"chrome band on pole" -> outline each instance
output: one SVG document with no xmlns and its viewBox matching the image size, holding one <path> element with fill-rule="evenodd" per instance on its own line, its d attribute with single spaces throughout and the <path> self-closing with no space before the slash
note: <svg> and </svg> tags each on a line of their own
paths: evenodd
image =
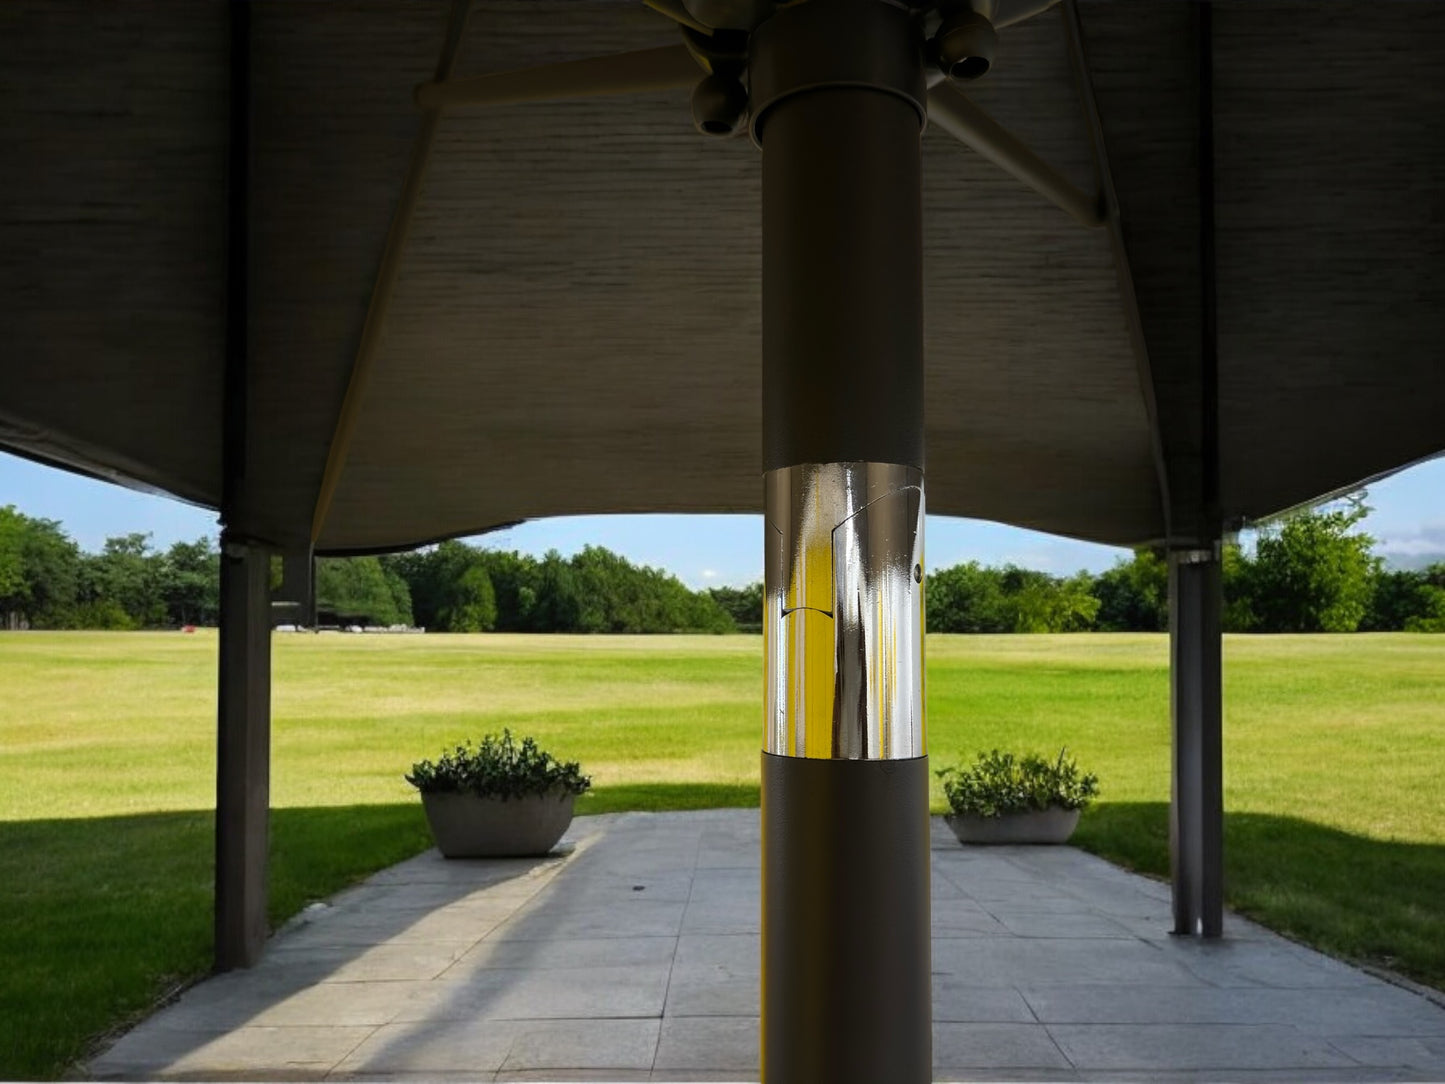
<svg viewBox="0 0 1445 1084">
<path fill-rule="evenodd" d="M 766 473 L 766 544 L 764 627 L 767 674 L 764 750 L 775 755 L 826 759 L 885 760 L 921 757 L 926 753 L 923 684 L 922 560 L 924 508 L 923 473 L 919 468 L 894 464 L 857 462 L 796 465 Z"/>
</svg>

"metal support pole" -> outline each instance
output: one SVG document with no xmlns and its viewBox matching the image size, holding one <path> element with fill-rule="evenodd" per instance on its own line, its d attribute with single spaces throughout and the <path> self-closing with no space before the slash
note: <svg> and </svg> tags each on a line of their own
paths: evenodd
<svg viewBox="0 0 1445 1084">
<path fill-rule="evenodd" d="M 258 962 L 267 936 L 267 859 L 269 802 L 270 646 L 269 551 L 247 541 L 241 529 L 248 508 L 245 494 L 250 383 L 249 363 L 250 107 L 250 5 L 243 0 L 230 3 L 231 129 L 228 200 L 227 332 L 222 427 L 222 526 L 220 569 L 220 619 L 214 932 L 216 968 L 224 971 Z"/>
<path fill-rule="evenodd" d="M 268 932 L 267 856 L 268 852 L 271 634 L 269 553 L 264 549 L 235 542 L 223 536 L 221 557 L 218 746 L 215 893 L 215 958 L 218 971 L 253 966 L 260 958 Z"/>
<path fill-rule="evenodd" d="M 762 775 L 763 867 L 762 1079 L 768 1084 L 920 1084 L 931 1079 L 928 770 L 924 733 L 922 659 L 923 391 L 920 137 L 926 98 L 920 30 L 906 10 L 875 0 L 816 0 L 781 9 L 754 32 L 749 52 L 753 134 L 763 150 L 763 461 L 767 507 L 765 628 L 767 687 Z"/>
<path fill-rule="evenodd" d="M 273 592 L 272 603 L 279 608 L 283 608 L 287 623 L 309 628 L 316 625 L 315 574 L 315 557 L 311 548 L 307 547 L 282 552 L 282 580 L 279 590 Z"/>
<path fill-rule="evenodd" d="M 1218 549 L 1174 551 L 1169 557 L 1170 585 L 1171 705 L 1173 729 L 1171 818 L 1170 822 L 1174 933 L 1214 938 L 1223 934 L 1222 665 L 1221 646 L 1222 577 Z"/>
</svg>

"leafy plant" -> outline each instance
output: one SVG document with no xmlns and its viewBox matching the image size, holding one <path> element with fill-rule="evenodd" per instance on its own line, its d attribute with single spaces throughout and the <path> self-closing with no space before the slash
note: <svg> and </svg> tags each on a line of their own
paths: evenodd
<svg viewBox="0 0 1445 1084">
<path fill-rule="evenodd" d="M 1098 795 L 1097 775 L 1081 773 L 1077 763 L 1063 748 L 1052 762 L 1036 754 L 1020 756 L 995 750 L 979 754 L 973 767 L 950 766 L 937 771 L 953 814 L 997 817 L 1008 813 L 1040 811 L 1053 807 L 1082 810 Z"/>
<path fill-rule="evenodd" d="M 405 779 L 423 793 L 467 793 L 506 800 L 561 791 L 579 796 L 591 788 L 591 778 L 582 774 L 578 762 L 560 762 L 549 752 L 542 750 L 531 736 L 516 740 L 507 728 L 499 735 L 487 735 L 475 746 L 469 741 L 443 753 L 436 761 L 424 760 L 414 764 Z"/>
</svg>

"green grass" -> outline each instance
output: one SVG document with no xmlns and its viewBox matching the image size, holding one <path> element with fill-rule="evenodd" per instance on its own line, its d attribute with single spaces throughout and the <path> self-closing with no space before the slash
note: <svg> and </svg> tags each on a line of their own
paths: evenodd
<svg viewBox="0 0 1445 1084">
<path fill-rule="evenodd" d="M 0 1035 L 0 1078 L 57 1075 L 100 1033 L 143 1013 L 164 990 L 204 972 L 209 958 L 214 741 L 215 635 L 77 633 L 0 635 Z M 427 845 L 425 826 L 402 771 L 454 741 L 504 726 L 532 733 L 560 754 L 581 759 L 598 784 L 579 812 L 756 805 L 762 671 L 759 638 L 355 637 L 302 635 L 276 639 L 271 916 L 277 923 L 307 903 Z M 1230 904 L 1285 932 L 1349 958 L 1378 962 L 1445 988 L 1445 637 L 1399 636 L 1232 638 L 1226 642 L 1226 840 Z M 1149 873 L 1167 874 L 1168 724 L 1167 646 L 1163 636 L 931 637 L 928 643 L 929 740 L 936 764 L 994 746 L 1051 751 L 1066 743 L 1102 779 L 1103 801 L 1086 815 L 1077 838 L 1085 846 Z"/>
</svg>

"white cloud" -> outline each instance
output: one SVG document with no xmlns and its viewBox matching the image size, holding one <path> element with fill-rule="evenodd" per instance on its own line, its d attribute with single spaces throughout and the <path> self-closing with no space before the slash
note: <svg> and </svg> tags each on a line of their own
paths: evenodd
<svg viewBox="0 0 1445 1084">
<path fill-rule="evenodd" d="M 1374 551 L 1386 560 L 1387 564 L 1404 567 L 1418 567 L 1445 559 L 1445 522 L 1424 523 L 1414 531 L 1387 534 L 1381 533 Z"/>
</svg>

